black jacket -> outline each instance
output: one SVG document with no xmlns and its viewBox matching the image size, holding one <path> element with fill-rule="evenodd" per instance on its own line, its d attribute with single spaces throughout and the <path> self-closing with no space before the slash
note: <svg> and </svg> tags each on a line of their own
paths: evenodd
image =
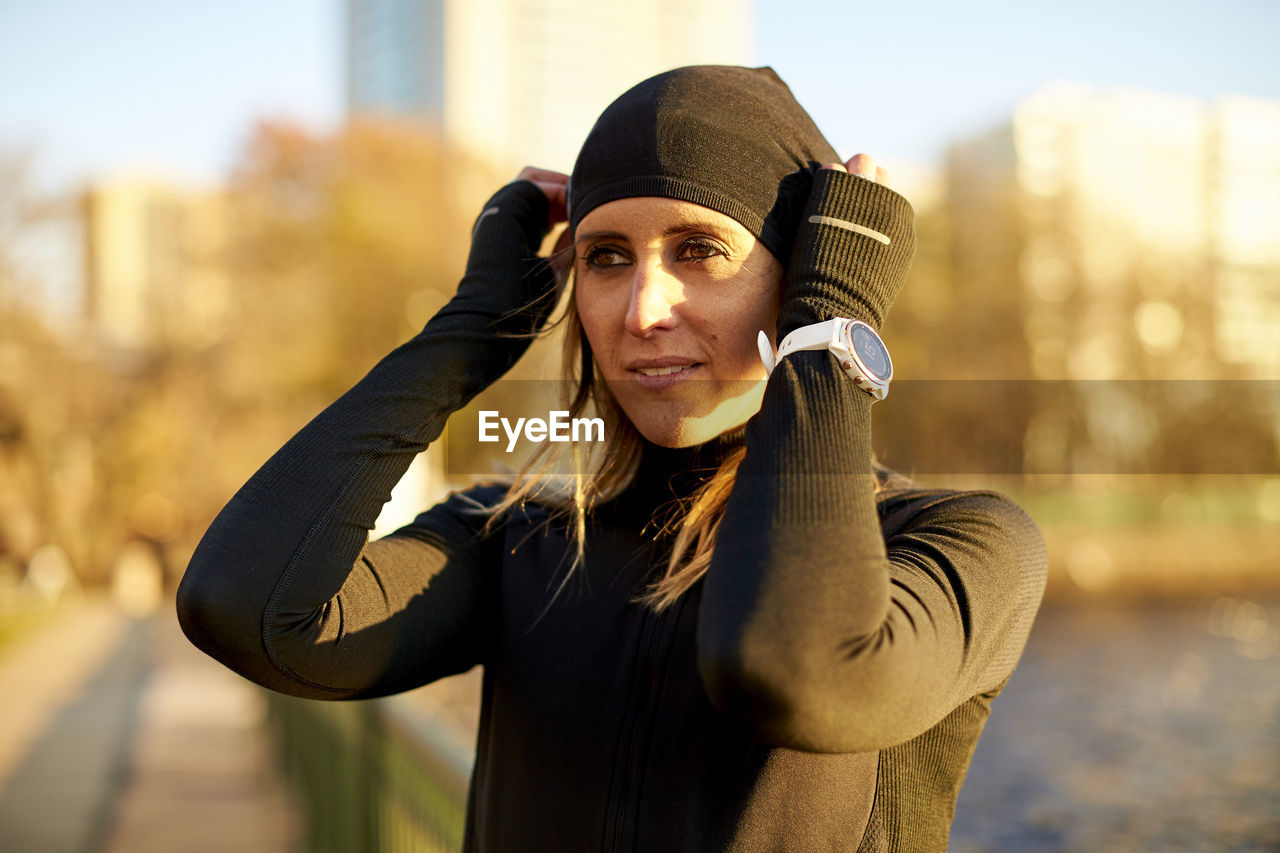
<svg viewBox="0 0 1280 853">
<path fill-rule="evenodd" d="M 585 566 L 547 607 L 568 563 L 569 538 L 536 504 L 510 514 L 487 536 L 475 507 L 501 497 L 495 486 L 455 495 L 391 536 L 368 544 L 367 533 L 411 457 L 439 435 L 447 418 L 518 359 L 523 342 L 491 335 L 512 300 L 531 298 L 547 286 L 528 262 L 544 228 L 545 204 L 532 184 L 516 183 L 494 197 L 500 213 L 482 218 L 459 295 L 424 328 L 286 444 L 226 506 L 200 544 L 179 590 L 179 616 L 191 641 L 242 675 L 275 690 L 318 699 L 370 698 L 409 689 L 480 664 L 485 668 L 480 732 L 468 814 L 467 850 L 944 850 L 958 789 L 988 712 L 1022 652 L 1046 579 L 1043 541 L 1028 516 L 998 493 L 892 489 L 876 494 L 870 460 L 870 402 L 824 352 L 796 352 L 773 371 L 761 410 L 738 435 L 679 452 L 647 445 L 637 481 L 590 518 Z M 747 446 L 707 576 L 660 616 L 629 600 L 660 572 L 669 542 L 646 527 L 656 506 L 691 490 L 736 442 Z"/>
</svg>

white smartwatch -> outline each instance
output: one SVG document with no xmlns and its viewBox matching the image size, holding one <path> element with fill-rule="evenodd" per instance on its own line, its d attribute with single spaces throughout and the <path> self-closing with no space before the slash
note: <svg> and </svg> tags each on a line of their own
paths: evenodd
<svg viewBox="0 0 1280 853">
<path fill-rule="evenodd" d="M 767 372 L 771 374 L 777 362 L 790 353 L 805 350 L 829 350 L 836 358 L 842 368 L 853 380 L 855 385 L 877 400 L 883 400 L 887 395 L 893 369 L 888 350 L 875 330 L 865 322 L 843 318 L 835 319 L 799 328 L 787 335 L 774 355 L 767 335 L 762 330 L 759 334 L 758 343 L 761 357 Z"/>
</svg>

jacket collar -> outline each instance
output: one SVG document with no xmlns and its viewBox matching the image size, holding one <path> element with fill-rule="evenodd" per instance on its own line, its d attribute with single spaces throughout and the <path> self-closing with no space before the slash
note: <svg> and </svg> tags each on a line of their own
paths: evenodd
<svg viewBox="0 0 1280 853">
<path fill-rule="evenodd" d="M 652 520 L 660 527 L 676 508 L 676 502 L 688 499 L 717 472 L 722 462 L 745 444 L 745 427 L 741 427 L 700 445 L 682 448 L 666 448 L 644 440 L 637 472 L 631 484 L 616 500 L 615 510 L 646 523 Z"/>
</svg>

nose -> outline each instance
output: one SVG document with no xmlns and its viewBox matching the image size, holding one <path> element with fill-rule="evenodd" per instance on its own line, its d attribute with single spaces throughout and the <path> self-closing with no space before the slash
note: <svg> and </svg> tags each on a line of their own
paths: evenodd
<svg viewBox="0 0 1280 853">
<path fill-rule="evenodd" d="M 665 269 L 657 260 L 647 263 L 637 263 L 631 284 L 630 298 L 624 324 L 627 332 L 638 337 L 647 337 L 658 329 L 672 328 L 676 324 L 675 306 L 684 301 L 684 290 L 681 281 Z"/>
</svg>

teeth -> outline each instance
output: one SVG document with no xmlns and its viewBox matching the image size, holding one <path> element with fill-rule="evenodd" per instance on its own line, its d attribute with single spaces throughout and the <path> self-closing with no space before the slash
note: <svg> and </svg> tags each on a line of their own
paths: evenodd
<svg viewBox="0 0 1280 853">
<path fill-rule="evenodd" d="M 637 368 L 638 372 L 647 376 L 658 376 L 667 375 L 690 369 L 694 365 L 688 364 L 686 365 L 677 365 L 668 367 L 648 368 Z"/>
</svg>

